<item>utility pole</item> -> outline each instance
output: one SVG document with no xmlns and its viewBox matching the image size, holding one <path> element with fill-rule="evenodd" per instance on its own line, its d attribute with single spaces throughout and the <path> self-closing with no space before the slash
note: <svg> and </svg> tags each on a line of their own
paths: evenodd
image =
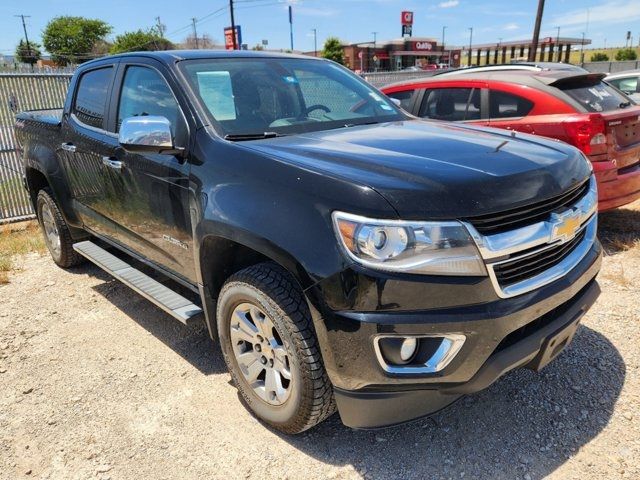
<svg viewBox="0 0 640 480">
<path fill-rule="evenodd" d="M 293 32 L 292 11 L 292 7 L 290 4 L 288 7 L 289 20 L 290 30 L 290 48 L 293 53 L 294 48 L 293 37 Z"/>
<path fill-rule="evenodd" d="M 469 45 L 468 58 L 468 67 L 471 67 L 472 63 L 472 45 L 473 31 L 473 27 L 469 27 L 470 35 Z"/>
<path fill-rule="evenodd" d="M 444 56 L 445 52 L 446 54 L 445 45 L 445 31 L 447 28 L 447 26 L 443 26 L 442 29 L 442 55 Z M 450 64 L 450 59 L 449 58 L 446 62 Z"/>
<path fill-rule="evenodd" d="M 314 28 L 311 30 L 313 31 L 314 39 L 314 57 L 316 57 L 318 56 L 317 51 L 317 30 L 318 29 Z"/>
<path fill-rule="evenodd" d="M 30 18 L 30 16 L 21 14 L 19 15 L 13 15 L 16 17 L 21 18 L 24 33 L 25 39 L 28 54 L 28 58 L 33 56 L 31 46 L 29 42 L 27 31 L 26 27 L 25 18 Z M 33 64 L 31 64 L 31 65 L 33 69 Z"/>
<path fill-rule="evenodd" d="M 166 29 L 166 26 L 160 22 L 162 21 L 158 15 L 156 18 L 155 16 L 156 23 L 156 27 L 160 36 L 164 38 L 164 34 Z"/>
<path fill-rule="evenodd" d="M 198 37 L 197 34 L 196 25 L 197 19 L 194 17 L 193 19 L 192 17 L 193 34 L 195 39 L 195 43 L 196 49 L 199 49 Z"/>
<path fill-rule="evenodd" d="M 529 56 L 528 60 L 531 62 L 535 62 L 538 47 L 541 24 L 543 13 L 544 8 L 545 0 L 539 0 L 537 12 L 534 29 L 531 47 L 529 51 Z"/>
<path fill-rule="evenodd" d="M 560 30 L 561 27 L 559 26 L 555 27 L 557 28 L 556 45 L 555 44 L 557 51 L 558 49 L 558 57 L 557 61 L 560 62 L 561 60 L 561 54 L 559 46 Z"/>
<path fill-rule="evenodd" d="M 373 36 L 373 57 L 372 57 L 374 64 L 374 71 L 377 71 L 377 60 L 374 58 L 376 58 L 377 40 L 377 32 L 373 31 L 375 32 L 372 32 Z"/>
<path fill-rule="evenodd" d="M 235 21 L 234 14 L 234 9 L 233 0 L 229 0 L 230 16 L 231 21 L 232 39 L 233 50 L 237 50 L 238 48 L 237 44 L 236 31 Z"/>
</svg>

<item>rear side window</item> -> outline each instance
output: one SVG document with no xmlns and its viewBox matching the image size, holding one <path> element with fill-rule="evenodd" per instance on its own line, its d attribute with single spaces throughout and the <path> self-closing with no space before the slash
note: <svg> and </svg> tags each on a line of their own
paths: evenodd
<svg viewBox="0 0 640 480">
<path fill-rule="evenodd" d="M 83 123 L 90 126 L 102 129 L 104 120 L 107 102 L 107 95 L 112 76 L 113 67 L 107 67 L 89 71 L 81 75 L 78 85 L 76 96 L 72 113 Z"/>
<path fill-rule="evenodd" d="M 517 95 L 495 90 L 491 90 L 490 93 L 489 103 L 490 111 L 490 118 L 494 119 L 497 118 L 522 117 L 527 115 L 533 108 L 534 104 L 530 101 Z"/>
<path fill-rule="evenodd" d="M 474 88 L 445 88 L 439 89 L 426 90 L 423 99 L 419 112 L 419 116 L 423 118 L 429 118 L 438 120 L 453 121 L 476 120 L 481 119 L 480 106 L 480 89 Z"/>
<path fill-rule="evenodd" d="M 627 94 L 632 94 L 638 92 L 638 77 L 628 77 L 626 78 L 622 78 L 607 80 L 609 83 L 618 89 Z"/>
<path fill-rule="evenodd" d="M 629 99 L 613 87 L 598 80 L 596 84 L 591 80 L 578 80 L 574 82 L 561 83 L 558 88 L 582 105 L 587 111 L 594 112 L 601 112 L 614 110 L 628 106 Z"/>
<path fill-rule="evenodd" d="M 407 111 L 410 111 L 414 92 L 413 90 L 406 90 L 404 91 L 399 91 L 390 93 L 386 93 L 388 97 L 399 100 L 401 108 Z"/>
</svg>

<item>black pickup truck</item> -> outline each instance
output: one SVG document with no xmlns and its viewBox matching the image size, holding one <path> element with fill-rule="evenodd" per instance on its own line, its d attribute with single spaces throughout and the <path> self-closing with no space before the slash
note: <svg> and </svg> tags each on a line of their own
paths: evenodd
<svg viewBox="0 0 640 480">
<path fill-rule="evenodd" d="M 87 258 L 184 323 L 204 320 L 213 339 L 218 341 L 232 378 L 249 408 L 262 421 L 286 433 L 299 433 L 338 411 L 344 424 L 357 428 L 384 427 L 431 414 L 466 394 L 481 390 L 515 367 L 541 369 L 570 342 L 581 318 L 597 298 L 601 247 L 596 238 L 597 194 L 590 164 L 578 150 L 565 144 L 509 132 L 415 119 L 346 68 L 328 61 L 306 57 L 246 52 L 172 51 L 112 56 L 83 64 L 74 75 L 63 110 L 19 113 L 15 127 L 23 154 L 25 181 L 55 263 L 68 268 Z"/>
</svg>

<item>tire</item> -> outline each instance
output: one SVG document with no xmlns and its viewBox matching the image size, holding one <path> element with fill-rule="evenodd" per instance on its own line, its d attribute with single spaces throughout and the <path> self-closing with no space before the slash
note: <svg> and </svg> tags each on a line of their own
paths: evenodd
<svg viewBox="0 0 640 480">
<path fill-rule="evenodd" d="M 259 419 L 278 430 L 288 434 L 297 434 L 314 426 L 332 415 L 336 409 L 332 386 L 325 371 L 314 330 L 308 306 L 301 292 L 286 270 L 273 263 L 262 263 L 245 269 L 231 276 L 223 286 L 217 304 L 217 324 L 219 337 L 224 358 L 234 383 L 247 406 Z M 267 338 L 272 331 L 271 338 L 260 343 L 261 334 Z"/>
<path fill-rule="evenodd" d="M 73 250 L 73 241 L 68 227 L 57 205 L 49 188 L 44 188 L 37 193 L 36 206 L 37 217 L 44 235 L 45 243 L 55 263 L 62 268 L 67 268 L 75 266 L 83 262 L 84 258 Z"/>
</svg>

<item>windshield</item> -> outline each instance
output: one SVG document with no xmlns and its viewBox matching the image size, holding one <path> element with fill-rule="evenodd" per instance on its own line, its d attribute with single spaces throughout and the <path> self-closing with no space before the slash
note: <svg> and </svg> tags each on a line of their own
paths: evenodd
<svg viewBox="0 0 640 480">
<path fill-rule="evenodd" d="M 284 134 L 314 131 L 357 125 L 407 119 L 385 96 L 344 68 L 329 62 L 291 58 L 233 58 L 218 59 L 191 60 L 180 62 L 180 67 L 201 103 L 226 136 L 258 135 L 266 132 Z"/>
</svg>

